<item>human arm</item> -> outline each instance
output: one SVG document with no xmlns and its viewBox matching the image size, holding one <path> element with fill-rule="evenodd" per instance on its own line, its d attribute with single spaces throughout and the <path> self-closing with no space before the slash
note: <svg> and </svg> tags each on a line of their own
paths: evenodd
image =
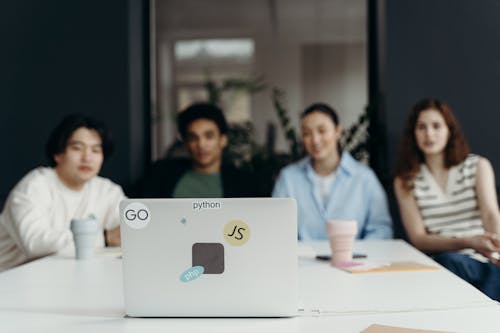
<svg viewBox="0 0 500 333">
<path fill-rule="evenodd" d="M 6 203 L 3 214 L 4 218 L 4 225 L 7 231 L 20 250 L 30 259 L 44 256 L 58 251 L 69 245 L 72 241 L 72 235 L 68 226 L 70 221 L 64 221 L 63 218 L 55 208 L 52 197 L 49 192 L 44 189 L 45 184 L 21 184 L 12 191 Z"/>
<path fill-rule="evenodd" d="M 291 197 L 299 200 L 294 196 L 293 189 L 289 183 L 289 178 L 286 172 L 282 170 L 279 175 L 274 185 L 272 193 L 272 197 L 279 198 L 289 198 Z M 300 203 L 298 200 L 297 204 L 298 213 L 297 228 L 298 228 L 297 235 L 299 240 L 304 240 L 304 235 L 302 231 L 301 224 Z"/>
<path fill-rule="evenodd" d="M 484 158 L 480 158 L 478 162 L 476 176 L 476 190 L 478 203 L 482 221 L 483 221 L 483 226 L 487 234 L 491 239 L 491 241 L 496 248 L 496 250 L 488 252 L 487 255 L 490 259 L 492 261 L 499 265 L 500 262 L 498 259 L 492 258 L 491 252 L 500 252 L 500 243 L 499 239 L 500 233 L 500 213 L 498 205 L 496 189 L 495 188 L 495 179 L 493 169 L 490 162 Z"/>
<path fill-rule="evenodd" d="M 400 178 L 396 178 L 394 182 L 394 188 L 403 224 L 410 241 L 415 247 L 424 252 L 436 252 L 457 251 L 467 248 L 471 248 L 483 254 L 494 249 L 491 238 L 488 234 L 483 235 L 455 238 L 438 235 L 430 234 L 426 231 L 422 217 L 412 192 L 403 188 L 403 183 Z"/>
<path fill-rule="evenodd" d="M 495 179 L 493 169 L 489 161 L 484 158 L 480 158 L 478 162 L 476 177 L 476 188 L 477 198 L 484 229 L 488 232 L 498 235 L 500 235 L 500 213 L 497 200 L 497 195 L 495 187 Z"/>
<path fill-rule="evenodd" d="M 121 239 L 120 226 L 118 226 L 112 229 L 104 231 L 106 246 L 112 246 L 110 247 L 116 246 L 120 246 L 121 244 Z"/>
<path fill-rule="evenodd" d="M 121 244 L 120 224 L 119 211 L 119 205 L 122 200 L 126 198 L 121 187 L 110 182 L 109 187 L 103 197 L 108 200 L 107 207 L 104 217 L 103 225 L 105 230 L 105 238 L 107 246 L 120 246 Z"/>
</svg>

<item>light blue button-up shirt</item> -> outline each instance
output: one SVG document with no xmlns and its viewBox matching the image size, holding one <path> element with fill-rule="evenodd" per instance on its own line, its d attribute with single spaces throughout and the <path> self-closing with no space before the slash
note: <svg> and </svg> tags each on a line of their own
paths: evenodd
<svg viewBox="0 0 500 333">
<path fill-rule="evenodd" d="M 326 220 L 357 220 L 358 226 L 357 239 L 384 239 L 393 238 L 392 223 L 388 208 L 386 193 L 372 170 L 363 164 L 357 161 L 347 152 L 343 152 L 340 163 L 337 169 L 335 179 L 331 187 L 326 208 L 321 199 L 320 192 L 315 183 L 314 171 L 311 164 L 311 158 L 307 157 L 286 167 L 281 171 L 273 191 L 273 197 L 291 197 L 296 199 L 298 207 L 298 236 L 300 240 L 327 240 L 326 229 Z"/>
</svg>

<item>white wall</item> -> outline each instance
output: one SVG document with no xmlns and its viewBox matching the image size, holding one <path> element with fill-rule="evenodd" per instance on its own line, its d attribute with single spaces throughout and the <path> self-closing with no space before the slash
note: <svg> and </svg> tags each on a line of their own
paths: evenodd
<svg viewBox="0 0 500 333">
<path fill-rule="evenodd" d="M 308 45 L 302 46 L 302 67 L 303 101 L 305 106 L 318 101 L 326 102 L 335 108 L 339 115 L 341 123 L 344 127 L 350 126 L 364 110 L 368 100 L 366 44 L 355 44 L 337 43 L 339 44 Z"/>
<path fill-rule="evenodd" d="M 263 143 L 265 139 L 265 131 L 269 122 L 275 123 L 277 131 L 276 140 L 276 149 L 282 151 L 287 151 L 288 146 L 281 128 L 279 124 L 277 115 L 272 102 L 272 88 L 276 87 L 282 90 L 286 93 L 286 103 L 285 107 L 289 110 L 289 115 L 293 124 L 298 128 L 298 118 L 303 104 L 302 99 L 302 91 L 300 55 L 300 51 L 299 44 L 295 43 L 282 44 L 278 43 L 271 45 L 272 41 L 268 40 L 257 40 L 256 61 L 256 68 L 257 72 L 265 73 L 266 81 L 269 87 L 266 91 L 258 94 L 254 97 L 253 104 L 253 116 L 257 139 L 259 142 Z"/>
<path fill-rule="evenodd" d="M 268 90 L 255 94 L 252 101 L 252 114 L 258 141 L 264 143 L 267 122 L 275 122 L 277 130 L 277 150 L 286 151 L 288 147 L 278 122 L 271 98 L 271 88 L 275 86 L 286 92 L 286 100 L 291 119 L 298 133 L 299 113 L 311 102 L 321 101 L 330 103 L 338 110 L 343 124 L 347 127 L 357 118 L 367 104 L 366 8 L 366 0 L 285 0 L 274 2 L 259 0 L 249 2 L 241 0 L 212 0 L 202 4 L 193 0 L 157 0 L 158 49 L 168 50 L 167 45 L 176 39 L 199 38 L 248 37 L 254 38 L 256 45 L 254 73 L 264 74 Z M 175 136 L 175 128 L 166 122 L 175 115 L 174 101 L 169 89 L 171 70 L 164 65 L 158 67 L 162 78 L 158 87 L 158 97 L 161 102 L 159 112 L 163 121 L 158 149 L 163 152 Z"/>
</svg>

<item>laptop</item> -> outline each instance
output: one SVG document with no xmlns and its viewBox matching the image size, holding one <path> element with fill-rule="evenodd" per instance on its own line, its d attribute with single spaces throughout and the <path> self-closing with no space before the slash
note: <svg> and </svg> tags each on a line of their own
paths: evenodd
<svg viewBox="0 0 500 333">
<path fill-rule="evenodd" d="M 125 310 L 127 315 L 133 317 L 287 317 L 297 315 L 298 306 L 297 210 L 295 200 L 288 198 L 236 198 L 232 199 L 125 199 L 120 204 Z"/>
</svg>

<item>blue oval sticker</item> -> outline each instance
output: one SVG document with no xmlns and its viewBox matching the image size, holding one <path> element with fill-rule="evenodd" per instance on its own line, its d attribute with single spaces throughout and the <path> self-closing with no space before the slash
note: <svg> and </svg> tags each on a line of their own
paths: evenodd
<svg viewBox="0 0 500 333">
<path fill-rule="evenodd" d="M 183 282 L 189 282 L 194 280 L 198 278 L 203 274 L 205 270 L 203 266 L 193 266 L 182 273 L 180 277 L 180 281 Z"/>
</svg>

